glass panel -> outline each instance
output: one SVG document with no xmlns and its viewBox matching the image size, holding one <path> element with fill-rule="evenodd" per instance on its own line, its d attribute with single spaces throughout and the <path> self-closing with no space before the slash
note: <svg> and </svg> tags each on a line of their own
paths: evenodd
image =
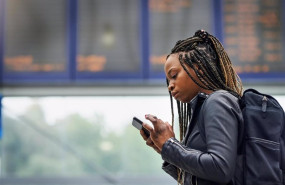
<svg viewBox="0 0 285 185">
<path fill-rule="evenodd" d="M 136 116 L 145 122 L 144 115 L 150 112 L 165 121 L 171 121 L 170 101 L 168 96 L 100 96 L 96 97 L 43 97 L 39 98 L 23 97 L 4 97 L 2 103 L 3 136 L 0 140 L 0 179 L 1 185 L 68 185 L 72 184 L 77 185 L 98 184 L 105 185 L 109 184 L 126 185 L 169 185 L 178 183 L 161 169 L 162 160 L 160 155 L 146 145 L 140 136 L 138 130 L 131 125 L 132 117 Z M 275 97 L 285 109 L 285 96 L 275 96 Z M 175 123 L 178 123 L 177 116 L 177 109 L 175 109 Z M 177 124 L 174 131 L 178 131 Z"/>
<path fill-rule="evenodd" d="M 5 11 L 5 37 L 4 60 L 4 71 L 9 73 L 13 72 L 17 73 L 24 72 L 43 72 L 62 71 L 66 70 L 67 65 L 66 50 L 66 0 L 52 0 L 48 1 L 42 0 L 9 0 L 5 2 L 6 6 Z"/>
<path fill-rule="evenodd" d="M 167 54 L 169 54 L 171 50 L 174 46 L 177 41 L 183 39 L 193 36 L 196 31 L 200 29 L 204 29 L 212 33 L 212 5 L 210 0 L 200 1 L 202 0 L 149 0 L 150 24 L 150 54 L 151 70 L 153 73 L 160 72 L 164 72 L 163 68 Z"/>
<path fill-rule="evenodd" d="M 266 75 L 266 73 L 285 73 L 284 40 L 284 18 L 283 14 L 284 2 L 280 0 L 273 1 L 269 0 L 252 1 L 236 0 L 228 0 L 223 1 L 224 27 L 224 41 L 226 49 L 232 60 L 238 73 L 245 74 L 261 74 Z"/>
<path fill-rule="evenodd" d="M 151 113 L 166 121 L 171 121 L 170 101 L 168 96 L 131 97 L 43 97 L 39 98 L 21 97 L 3 97 L 3 136 L 0 140 L 0 182 L 6 184 L 35 184 L 60 185 L 76 184 L 80 185 L 89 184 L 130 184 L 153 185 L 164 184 L 168 185 L 175 184 L 174 180 L 161 169 L 162 161 L 161 156 L 146 145 L 136 128 L 131 125 L 133 116 L 137 117 L 144 121 L 144 114 Z"/>
<path fill-rule="evenodd" d="M 141 70 L 140 59 L 140 52 L 139 45 L 140 47 L 139 30 L 139 0 L 115 0 L 117 1 L 109 0 L 86 0 L 82 1 L 78 1 L 79 7 L 78 47 L 77 64 L 77 71 L 80 72 L 138 72 Z"/>
</svg>

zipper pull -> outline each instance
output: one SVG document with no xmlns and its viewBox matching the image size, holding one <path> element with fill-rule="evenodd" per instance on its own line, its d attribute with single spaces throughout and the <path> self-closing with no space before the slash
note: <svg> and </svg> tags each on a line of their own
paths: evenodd
<svg viewBox="0 0 285 185">
<path fill-rule="evenodd" d="M 267 107 L 267 103 L 268 99 L 266 96 L 263 96 L 262 103 L 262 112 L 266 112 Z"/>
</svg>

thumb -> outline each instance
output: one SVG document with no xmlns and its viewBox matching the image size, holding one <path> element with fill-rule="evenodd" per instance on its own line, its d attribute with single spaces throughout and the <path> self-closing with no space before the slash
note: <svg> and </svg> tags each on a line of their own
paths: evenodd
<svg viewBox="0 0 285 185">
<path fill-rule="evenodd" d="M 143 123 L 142 126 L 147 130 L 150 132 L 153 132 L 153 128 L 149 125 L 145 123 Z"/>
</svg>

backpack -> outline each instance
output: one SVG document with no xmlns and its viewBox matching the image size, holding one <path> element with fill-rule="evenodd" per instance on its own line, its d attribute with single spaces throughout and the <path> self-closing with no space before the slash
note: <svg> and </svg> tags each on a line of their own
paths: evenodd
<svg viewBox="0 0 285 185">
<path fill-rule="evenodd" d="M 243 161 L 243 179 L 239 179 L 243 182 L 242 185 L 285 185 L 285 116 L 284 111 L 276 99 L 269 95 L 261 93 L 254 89 L 247 89 L 243 94 L 240 100 L 240 107 L 242 111 L 244 122 L 243 124 L 239 125 L 239 136 L 238 155 L 242 155 Z M 198 124 L 198 129 L 199 127 L 201 137 L 205 140 L 205 134 L 200 124 Z"/>
<path fill-rule="evenodd" d="M 254 89 L 247 89 L 241 98 L 240 104 L 244 120 L 244 123 L 241 127 L 241 133 L 239 133 L 242 139 L 239 149 L 239 154 L 243 155 L 243 185 L 285 185 L 285 125 L 285 116 L 284 111 L 276 99 L 269 95 L 261 93 Z"/>
</svg>

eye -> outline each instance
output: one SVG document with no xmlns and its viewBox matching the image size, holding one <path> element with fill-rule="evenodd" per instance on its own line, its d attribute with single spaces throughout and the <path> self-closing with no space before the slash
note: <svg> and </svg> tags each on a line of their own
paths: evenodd
<svg viewBox="0 0 285 185">
<path fill-rule="evenodd" d="M 177 73 L 176 73 L 170 76 L 172 77 L 170 78 L 175 79 L 177 77 Z"/>
</svg>

